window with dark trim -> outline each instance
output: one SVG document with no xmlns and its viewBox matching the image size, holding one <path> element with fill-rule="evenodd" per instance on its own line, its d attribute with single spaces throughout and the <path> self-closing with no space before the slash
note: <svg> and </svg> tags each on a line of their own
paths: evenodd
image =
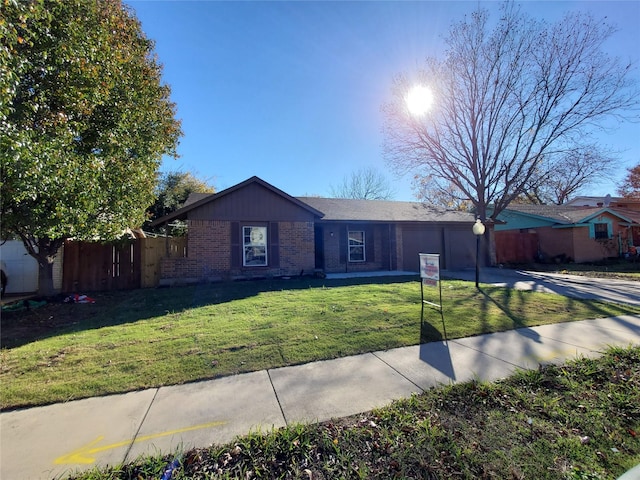
<svg viewBox="0 0 640 480">
<path fill-rule="evenodd" d="M 606 223 L 595 223 L 594 226 L 594 238 L 597 239 L 609 239 L 608 224 Z"/>
<path fill-rule="evenodd" d="M 267 266 L 267 227 L 261 226 L 243 226 L 243 266 Z"/>
<path fill-rule="evenodd" d="M 348 231 L 348 248 L 349 262 L 363 262 L 366 260 L 365 255 L 365 231 Z"/>
</svg>

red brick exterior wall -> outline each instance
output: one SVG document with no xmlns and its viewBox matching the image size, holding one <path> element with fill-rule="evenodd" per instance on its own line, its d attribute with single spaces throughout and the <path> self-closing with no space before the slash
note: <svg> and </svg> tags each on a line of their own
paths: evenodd
<svg viewBox="0 0 640 480">
<path fill-rule="evenodd" d="M 612 220 L 609 239 L 597 240 L 591 237 L 589 226 L 569 228 L 553 228 L 549 227 L 537 228 L 540 248 L 545 260 L 550 260 L 559 255 L 565 255 L 577 263 L 599 261 L 611 257 L 618 257 L 621 253 L 620 248 L 628 242 L 628 233 L 626 227 L 621 227 L 615 219 Z M 596 221 L 605 222 L 609 217 L 603 216 Z"/>
<path fill-rule="evenodd" d="M 278 265 L 273 265 L 274 259 L 268 259 L 269 266 L 261 267 L 247 267 L 239 266 L 232 269 L 231 230 L 232 222 L 211 220 L 188 220 L 188 254 L 186 258 L 163 258 L 161 269 L 162 283 L 177 283 L 222 280 L 228 280 L 236 278 L 249 278 L 269 276 L 290 276 L 302 273 L 310 274 L 314 272 L 315 263 L 314 222 L 278 222 Z"/>
<path fill-rule="evenodd" d="M 300 274 L 301 272 L 309 274 L 313 273 L 315 268 L 315 253 L 314 222 L 279 222 L 279 268 L 274 275 L 291 275 Z"/>
<path fill-rule="evenodd" d="M 226 221 L 204 220 L 190 220 L 188 223 L 188 257 L 192 259 L 197 259 L 201 266 L 202 270 L 201 275 L 206 276 L 209 274 L 225 272 L 229 271 L 231 266 L 231 247 L 230 243 L 231 235 L 231 222 Z"/>
<path fill-rule="evenodd" d="M 608 239 L 598 240 L 589 237 L 589 228 L 574 228 L 574 248 L 575 256 L 574 260 L 577 262 L 588 262 L 599 261 L 611 257 L 617 257 L 619 252 L 618 238 L 618 234 L 614 226 L 614 231 L 612 237 Z"/>
</svg>

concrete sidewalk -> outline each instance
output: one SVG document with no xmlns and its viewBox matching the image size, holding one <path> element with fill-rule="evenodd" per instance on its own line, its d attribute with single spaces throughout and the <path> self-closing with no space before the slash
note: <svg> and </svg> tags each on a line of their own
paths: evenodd
<svg viewBox="0 0 640 480">
<path fill-rule="evenodd" d="M 540 363 L 561 362 L 580 355 L 589 356 L 597 355 L 609 346 L 640 345 L 640 316 L 623 316 L 550 325 L 432 343 L 295 366 L 262 371 L 201 382 L 83 400 L 0 414 L 0 479 L 54 478 L 67 475 L 74 471 L 132 461 L 139 455 L 175 452 L 177 448 L 201 447 L 232 441 L 236 436 L 259 430 L 266 431 L 293 423 L 319 421 L 360 413 L 441 384 L 466 381 L 474 378 L 491 381 L 508 376 L 518 368 L 536 368 Z"/>
</svg>

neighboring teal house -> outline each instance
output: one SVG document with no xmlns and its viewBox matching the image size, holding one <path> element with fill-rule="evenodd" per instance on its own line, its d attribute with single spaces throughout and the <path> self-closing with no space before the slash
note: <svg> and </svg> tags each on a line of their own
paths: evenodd
<svg viewBox="0 0 640 480">
<path fill-rule="evenodd" d="M 503 211 L 498 217 L 504 224 L 496 223 L 495 230 L 496 257 L 497 263 L 526 263 L 534 261 L 553 262 L 573 261 L 578 263 L 597 261 L 608 258 L 635 255 L 640 251 L 640 211 L 608 206 L 534 205 L 519 205 L 515 204 Z"/>
</svg>

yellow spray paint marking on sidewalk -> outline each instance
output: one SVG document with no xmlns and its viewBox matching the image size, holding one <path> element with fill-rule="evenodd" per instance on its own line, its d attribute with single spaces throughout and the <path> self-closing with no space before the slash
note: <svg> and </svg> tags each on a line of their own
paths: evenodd
<svg viewBox="0 0 640 480">
<path fill-rule="evenodd" d="M 157 438 L 195 430 L 213 427 L 222 425 L 226 423 L 225 421 L 217 421 L 164 432 L 138 437 L 132 441 L 128 440 L 101 446 L 97 446 L 104 438 L 104 436 L 100 436 L 93 441 L 65 455 L 60 456 L 54 460 L 54 464 L 90 464 L 95 462 L 95 454 L 105 451 L 128 445 L 133 443 L 137 443 Z"/>
<path fill-rule="evenodd" d="M 540 364 L 547 363 L 558 360 L 564 358 L 568 358 L 577 354 L 576 348 L 565 348 L 563 349 L 556 349 L 551 351 L 544 354 L 531 354 L 524 357 L 525 360 L 530 360 L 536 363 Z"/>
</svg>

